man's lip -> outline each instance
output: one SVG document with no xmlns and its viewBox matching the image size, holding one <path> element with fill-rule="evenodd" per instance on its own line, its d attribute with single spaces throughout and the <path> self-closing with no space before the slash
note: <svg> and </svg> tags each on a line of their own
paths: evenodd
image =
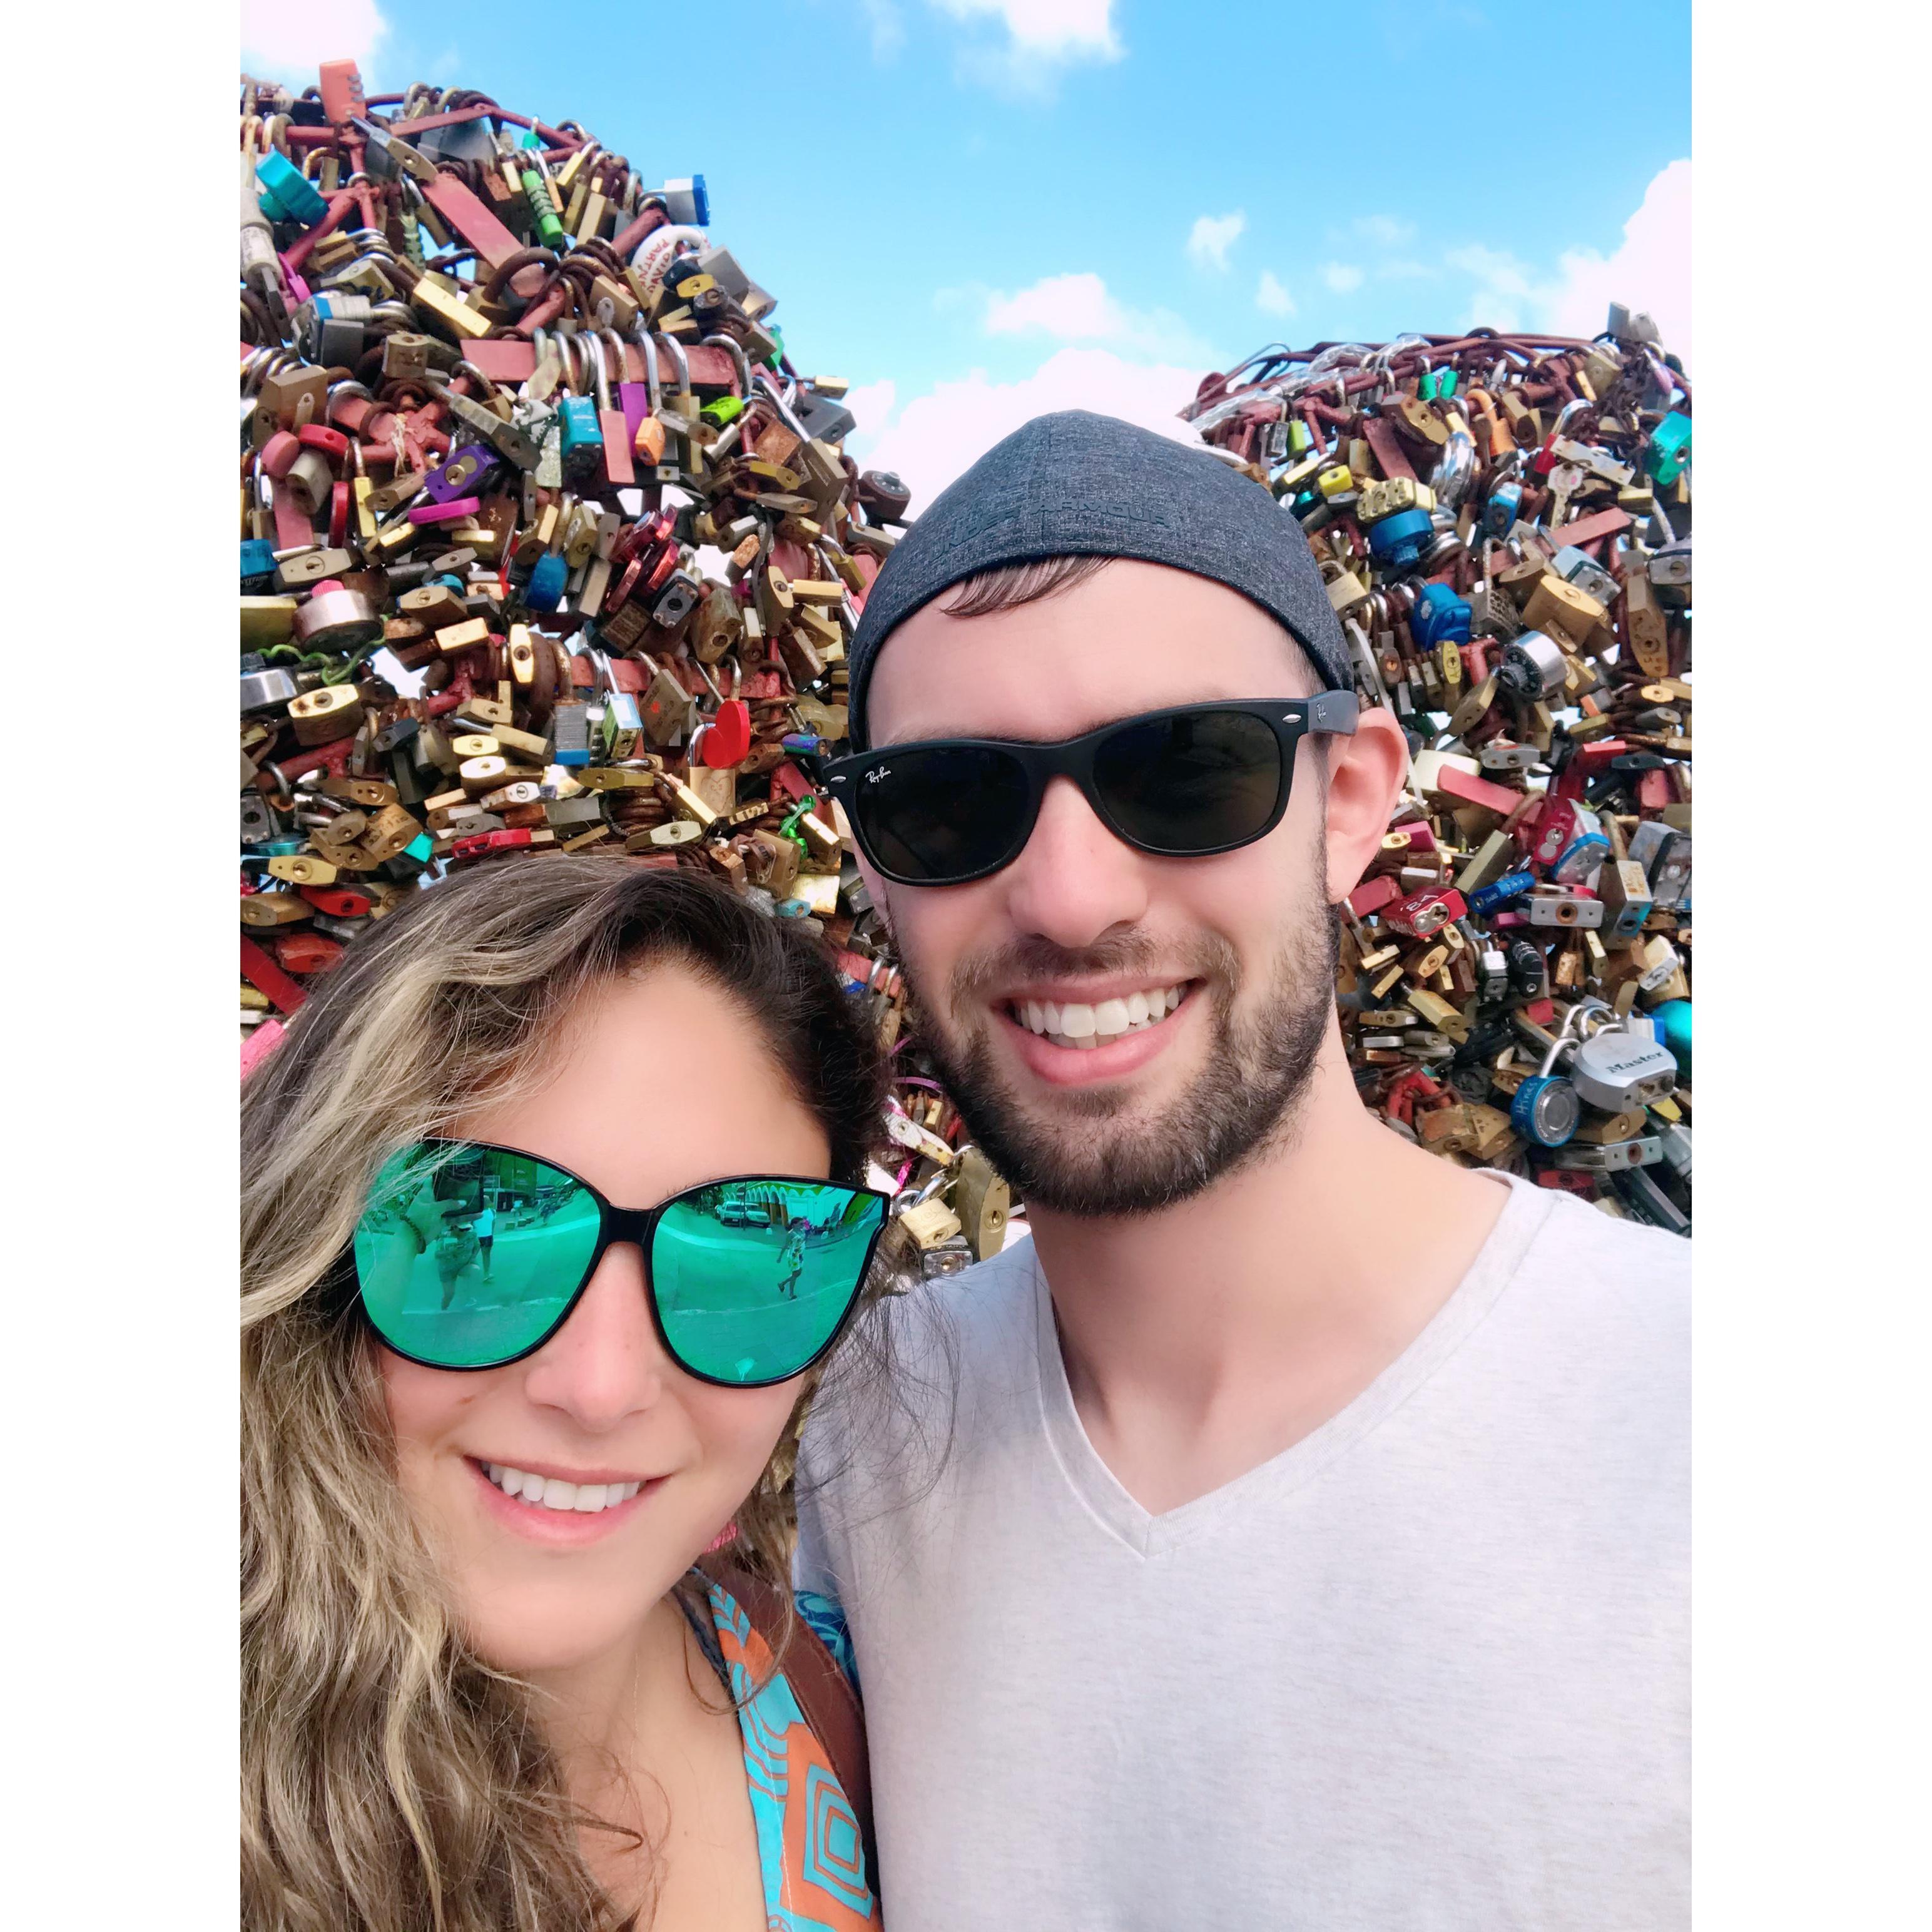
<svg viewBox="0 0 1932 1932">
<path fill-rule="evenodd" d="M 1189 1013 L 1200 997 L 1191 997 L 1159 1025 L 1127 1032 L 1108 1045 L 1091 1048 L 1063 1048 L 1032 1032 L 1002 1009 L 998 1016 L 1000 1024 L 1010 1030 L 1018 1056 L 1034 1075 L 1050 1086 L 1082 1086 L 1129 1078 L 1166 1051 L 1174 1040 L 1176 1025 L 1187 1024 Z"/>
<path fill-rule="evenodd" d="M 1136 992 L 1175 986 L 1187 988 L 1196 984 L 1196 975 L 1180 974 L 1165 980 L 1154 975 L 1117 976 L 1105 980 L 1067 980 L 1027 983 L 1004 990 L 995 996 L 995 1004 L 1040 1004 L 1097 1005 L 1111 999 L 1124 1000 Z"/>
<path fill-rule="evenodd" d="M 634 1471 L 621 1471 L 610 1468 L 581 1469 L 508 1455 L 471 1455 L 466 1458 L 482 1470 L 490 1466 L 516 1469 L 548 1479 L 555 1479 L 579 1486 L 626 1483 L 646 1484 L 658 1479 Z"/>
</svg>

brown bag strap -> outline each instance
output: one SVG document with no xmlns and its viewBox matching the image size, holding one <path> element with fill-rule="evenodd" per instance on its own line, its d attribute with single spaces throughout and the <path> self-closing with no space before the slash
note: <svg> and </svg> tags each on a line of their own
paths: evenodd
<svg viewBox="0 0 1932 1932">
<path fill-rule="evenodd" d="M 866 1858 L 867 1874 L 876 1895 L 878 1879 L 872 1808 L 868 1752 L 860 1703 L 852 1685 L 820 1636 L 802 1615 L 793 1614 L 791 1635 L 779 1664 L 808 1725 L 817 1736 L 856 1816 Z M 708 1552 L 698 1561 L 699 1570 L 734 1597 L 776 1657 L 787 1607 L 778 1589 L 733 1561 L 728 1550 Z"/>
</svg>

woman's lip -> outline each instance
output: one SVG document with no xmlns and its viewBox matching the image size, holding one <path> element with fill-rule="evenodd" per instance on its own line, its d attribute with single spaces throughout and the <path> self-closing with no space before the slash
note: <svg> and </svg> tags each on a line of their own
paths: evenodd
<svg viewBox="0 0 1932 1932">
<path fill-rule="evenodd" d="M 1198 1001 L 1192 995 L 1159 1024 L 1124 1034 L 1108 1045 L 1086 1049 L 1059 1046 L 1016 1021 L 1004 1007 L 997 1010 L 999 1018 L 1016 1038 L 1018 1054 L 1031 1071 L 1047 1084 L 1071 1087 L 1122 1078 L 1138 1071 L 1166 1048 L 1173 1039 L 1177 1023 L 1184 1022 Z"/>
<path fill-rule="evenodd" d="M 554 1547 L 577 1547 L 603 1539 L 626 1524 L 663 1485 L 664 1478 L 650 1480 L 628 1501 L 592 1513 L 554 1510 L 511 1498 L 492 1482 L 482 1465 L 467 1456 L 464 1459 L 482 1495 L 482 1505 L 496 1522 L 512 1533 L 541 1545 Z"/>
<path fill-rule="evenodd" d="M 645 1483 L 655 1480 L 633 1471 L 621 1471 L 610 1468 L 580 1470 L 529 1460 L 514 1455 L 470 1456 L 465 1459 L 484 1468 L 493 1464 L 499 1468 L 518 1469 L 546 1478 L 565 1481 L 577 1486 L 637 1482 Z"/>
</svg>

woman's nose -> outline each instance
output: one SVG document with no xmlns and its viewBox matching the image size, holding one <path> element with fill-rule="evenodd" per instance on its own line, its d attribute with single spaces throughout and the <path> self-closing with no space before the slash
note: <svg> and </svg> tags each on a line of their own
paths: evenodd
<svg viewBox="0 0 1932 1932">
<path fill-rule="evenodd" d="M 646 1301 L 647 1291 L 641 1253 L 634 1244 L 618 1242 L 607 1250 L 584 1292 L 560 1330 L 532 1358 L 524 1386 L 531 1401 L 564 1412 L 588 1432 L 603 1432 L 662 1399 L 670 1362 L 658 1338 Z"/>
</svg>

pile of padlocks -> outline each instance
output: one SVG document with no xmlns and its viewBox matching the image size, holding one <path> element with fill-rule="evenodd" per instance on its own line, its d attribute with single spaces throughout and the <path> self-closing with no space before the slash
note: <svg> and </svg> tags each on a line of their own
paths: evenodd
<svg viewBox="0 0 1932 1932">
<path fill-rule="evenodd" d="M 897 478 L 847 460 L 844 382 L 795 373 L 765 291 L 704 232 L 710 217 L 701 176 L 656 187 L 574 122 L 554 128 L 460 90 L 367 98 L 353 62 L 333 62 L 304 94 L 244 80 L 241 118 L 241 995 L 246 1070 L 356 935 L 422 884 L 462 868 L 591 850 L 715 872 L 766 912 L 821 933 L 890 1046 L 899 1045 L 904 992 L 871 916 L 842 814 L 814 791 L 811 763 L 846 737 L 844 645 L 908 500 Z M 903 1054 L 888 1124 L 898 1148 L 904 1258 L 940 1274 L 998 1246 L 1006 1191 L 960 1134 L 956 1115 Z"/>
<path fill-rule="evenodd" d="M 904 990 L 854 865 L 849 829 L 809 774 L 846 734 L 844 645 L 908 504 L 902 485 L 844 457 L 844 383 L 795 372 L 764 291 L 710 237 L 702 176 L 656 186 L 574 122 L 554 128 L 460 90 L 366 98 L 353 63 L 335 62 L 303 94 L 244 81 L 241 116 L 242 1007 L 250 1058 L 356 934 L 422 883 L 461 868 L 591 849 L 716 873 L 767 912 L 823 933 L 893 1053 L 901 1238 L 929 1276 L 998 1249 L 1012 1204 L 902 1027 Z M 1267 353 L 1206 384 L 1186 413 L 1308 530 L 1352 645 L 1364 700 L 1392 705 L 1412 730 L 1414 778 L 1374 872 L 1349 898 L 1340 1002 L 1364 1096 L 1396 1128 L 1452 1160 L 1516 1166 L 1687 1232 L 1689 1203 L 1689 388 L 1644 322 L 1618 312 L 1594 344 L 1481 335 Z"/>
<path fill-rule="evenodd" d="M 1346 901 L 1339 1001 L 1359 1089 L 1392 1128 L 1460 1164 L 1504 1166 L 1684 1234 L 1690 1207 L 1690 391 L 1648 319 L 1613 304 L 1605 334 L 1591 342 L 1479 333 L 1265 352 L 1204 383 L 1186 414 L 1211 445 L 1273 491 L 1308 534 L 1349 643 L 1361 701 L 1393 708 L 1409 734 L 1412 772 L 1375 867 Z"/>
</svg>

